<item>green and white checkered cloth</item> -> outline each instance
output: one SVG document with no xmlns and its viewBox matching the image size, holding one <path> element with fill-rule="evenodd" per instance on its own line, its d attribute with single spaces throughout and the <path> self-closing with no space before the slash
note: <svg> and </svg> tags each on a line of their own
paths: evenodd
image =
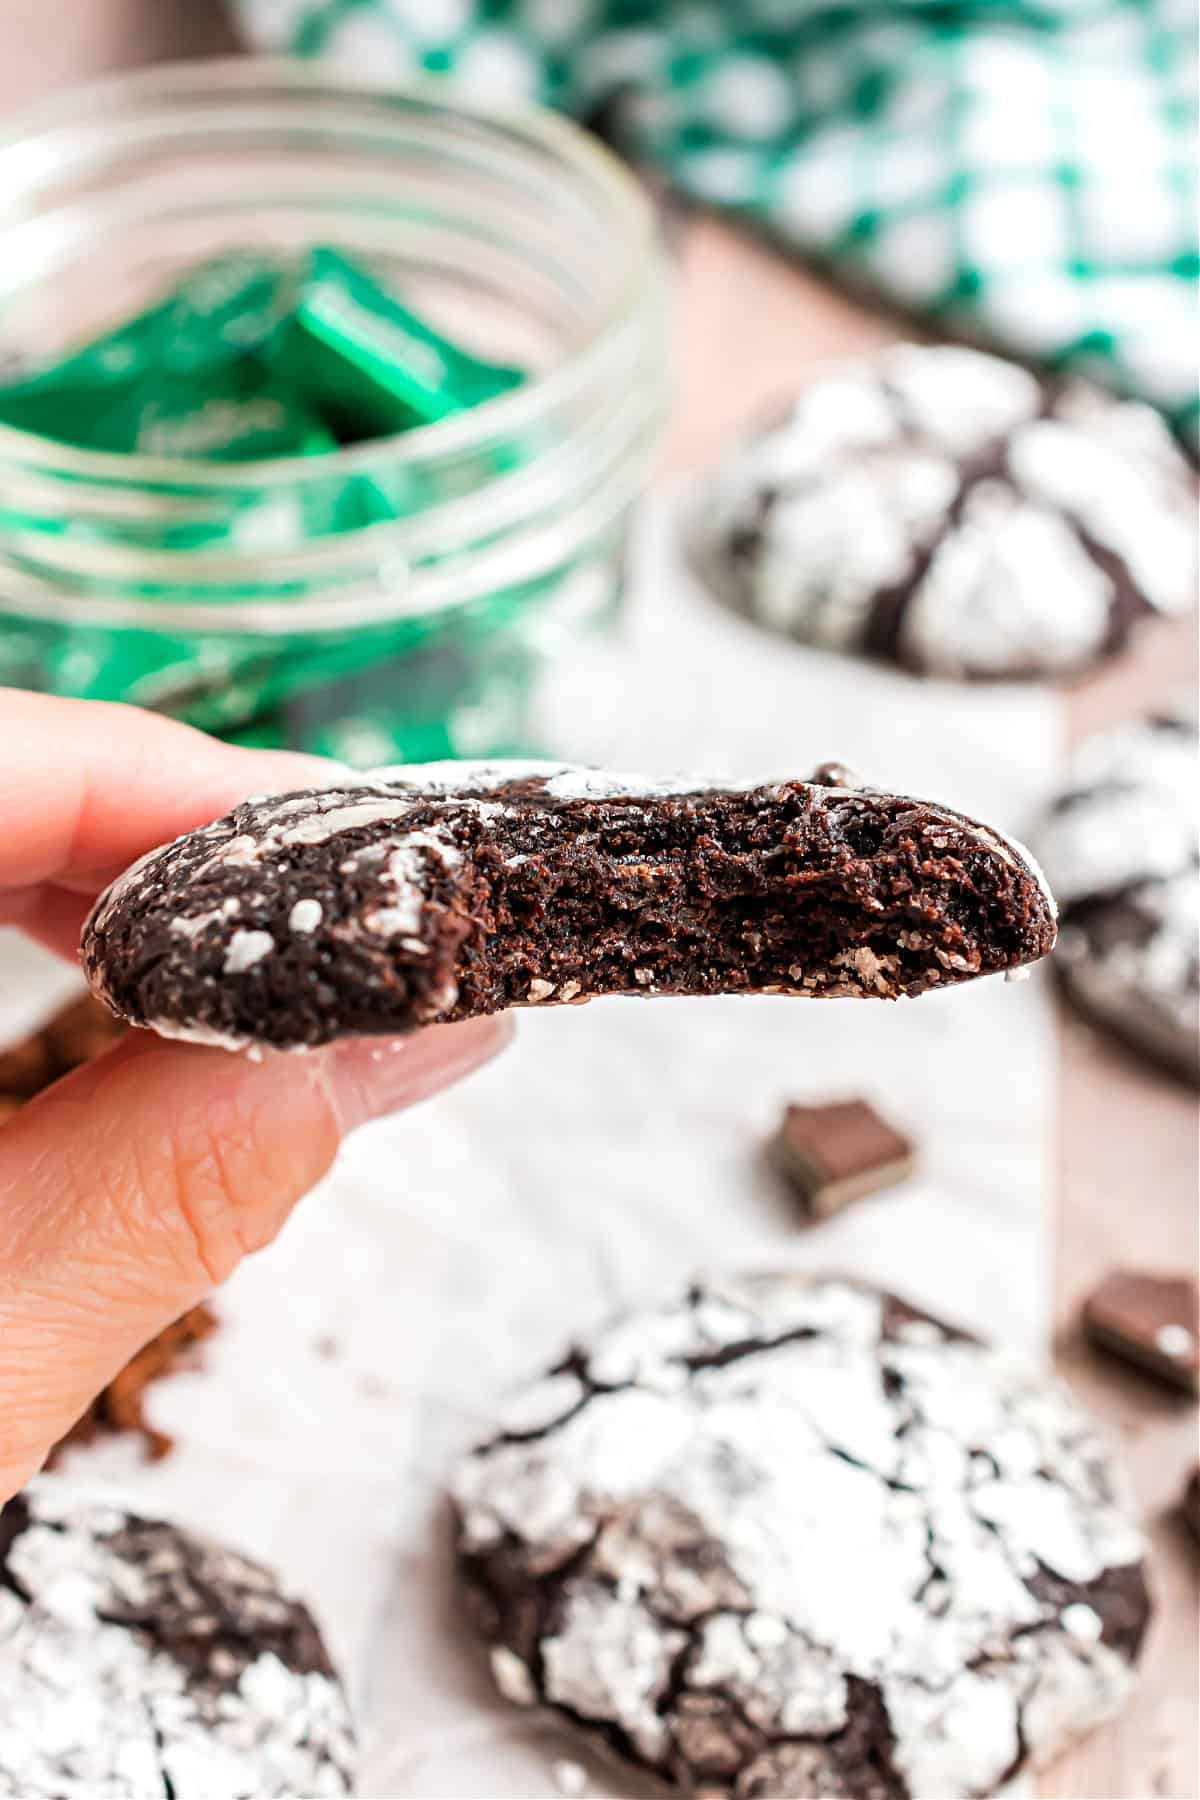
<svg viewBox="0 0 1200 1800">
<path fill-rule="evenodd" d="M 1049 367 L 1078 370 L 1155 403 L 1193 443 L 1198 436 L 1197 25 L 1193 0 L 982 0 L 958 5 L 912 0 L 529 0 L 233 0 L 249 40 L 260 47 L 319 56 L 376 73 L 446 72 L 489 99 L 538 98 L 587 119 L 603 109 L 609 134 L 634 157 L 659 165 L 682 193 L 750 218 L 783 243 L 948 331 L 983 340 Z"/>
</svg>

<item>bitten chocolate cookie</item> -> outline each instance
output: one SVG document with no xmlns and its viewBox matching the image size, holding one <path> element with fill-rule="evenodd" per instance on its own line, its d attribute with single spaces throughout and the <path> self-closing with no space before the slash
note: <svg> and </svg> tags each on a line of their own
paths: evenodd
<svg viewBox="0 0 1200 1800">
<path fill-rule="evenodd" d="M 1083 1012 L 1153 1059 L 1193 1082 L 1200 1082 L 1200 779 L 1195 718 L 1181 713 L 1152 718 L 1097 737 L 1081 748 L 1068 782 L 1041 825 L 1037 841 L 1062 906 L 1062 932 L 1054 964 L 1071 999 Z"/>
<path fill-rule="evenodd" d="M 898 997 L 1028 963 L 1045 954 L 1054 940 L 1054 903 L 1028 853 L 993 830 L 935 805 L 874 791 L 797 780 L 749 788 L 652 781 L 554 765 L 444 763 L 340 778 L 338 787 L 255 801 L 145 857 L 107 890 L 85 928 L 81 955 L 93 988 L 119 1015 L 167 1034 L 235 1046 L 254 1040 L 285 1047 L 467 1018 L 523 1004 L 582 1001 L 599 995 L 772 993 Z"/>
<path fill-rule="evenodd" d="M 1100 1442 L 1065 1390 L 1040 1374 L 883 1294 L 836 1280 L 777 1274 L 700 1284 L 674 1303 L 618 1320 L 572 1350 L 546 1377 L 517 1396 L 494 1437 L 461 1462 L 453 1481 L 462 1572 L 503 1694 L 519 1705 L 544 1704 L 641 1768 L 682 1787 L 743 1800 L 900 1800 L 991 1795 L 1021 1767 L 1047 1760 L 1124 1703 L 1149 1612 L 1139 1535 L 1123 1512 Z"/>
<path fill-rule="evenodd" d="M 171 1525 L 135 1516 L 58 1476 L 39 1477 L 0 1512 L 0 1793 L 24 1800 L 181 1800 L 304 1800 L 349 1792 L 352 1734 L 344 1697 L 312 1618 L 303 1606 L 281 1593 L 270 1573 L 236 1553 Z"/>
<path fill-rule="evenodd" d="M 1190 468 L 1159 417 L 1147 406 L 1113 400 L 1085 383 L 1042 380 L 1015 364 L 965 348 L 903 345 L 833 370 L 807 387 L 783 417 L 743 439 L 704 486 L 687 528 L 693 561 L 720 598 L 765 625 L 824 648 L 863 652 L 928 674 L 987 678 L 1055 674 L 1081 669 L 1121 647 L 1140 616 L 1190 609 L 1196 592 L 1195 490 Z"/>
</svg>

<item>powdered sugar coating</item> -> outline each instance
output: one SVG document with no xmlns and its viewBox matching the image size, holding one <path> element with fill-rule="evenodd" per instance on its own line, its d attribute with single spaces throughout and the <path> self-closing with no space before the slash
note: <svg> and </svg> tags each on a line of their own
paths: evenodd
<svg viewBox="0 0 1200 1800">
<path fill-rule="evenodd" d="M 676 1303 L 618 1320 L 573 1350 L 534 1402 L 459 1466 L 452 1483 L 465 1570 L 507 1671 L 506 1684 L 608 1734 L 631 1758 L 660 1775 L 722 1794 L 855 1795 L 865 1793 L 867 1749 L 887 1800 L 991 1794 L 1024 1760 L 1045 1760 L 1123 1703 L 1146 1614 L 1140 1536 L 1124 1512 L 1095 1432 L 1062 1388 L 1003 1353 L 963 1338 L 879 1294 L 837 1281 L 782 1275 L 701 1283 Z M 789 1785 L 756 1786 L 764 1759 L 788 1749 Z M 789 1754 L 806 1739 L 807 1762 Z"/>
<path fill-rule="evenodd" d="M 1182 712 L 1131 724 L 1083 744 L 1065 786 L 1043 821 L 1037 839 L 1065 909 L 1057 963 L 1070 993 L 1085 1010 L 1193 1080 L 1200 1079 L 1200 775 L 1194 713 Z"/>
<path fill-rule="evenodd" d="M 311 899 L 301 899 L 294 904 L 289 914 L 289 927 L 291 931 L 306 934 L 316 930 L 321 924 L 323 917 L 323 908 L 319 902 Z"/>
<path fill-rule="evenodd" d="M 550 762 L 465 760 L 383 767 L 363 772 L 339 772 L 337 783 L 304 795 L 255 801 L 262 827 L 254 835 L 229 838 L 200 870 L 206 877 L 222 866 L 249 866 L 266 861 L 282 846 L 324 843 L 346 832 L 381 822 L 397 825 L 396 851 L 404 861 L 396 882 L 411 889 L 418 869 L 408 854 L 415 849 L 428 849 L 443 869 L 461 859 L 450 838 L 429 832 L 404 832 L 403 823 L 420 800 L 443 799 L 488 810 L 484 796 L 527 784 L 550 801 L 679 797 L 711 791 L 749 793 L 770 783 L 762 777 L 736 779 L 697 775 L 655 776 Z M 118 877 L 98 900 L 87 928 L 103 928 L 116 906 L 153 873 L 160 852 L 150 852 Z M 998 847 L 1034 875 L 1050 906 L 1055 900 L 1035 857 L 1020 841 L 991 827 L 975 827 L 981 840 Z M 189 937 L 236 914 L 239 904 L 228 899 L 219 907 L 176 920 L 172 928 Z M 852 785 L 846 771 L 839 769 L 838 788 Z M 973 824 L 962 815 L 948 813 L 960 824 Z"/>
<path fill-rule="evenodd" d="M 223 971 L 228 974 L 241 974 L 253 967 L 273 952 L 275 945 L 273 937 L 266 931 L 236 929 L 230 937 L 223 964 Z"/>
<path fill-rule="evenodd" d="M 738 444 L 701 492 L 687 531 L 698 566 L 725 600 L 772 628 L 827 648 L 875 653 L 924 672 L 989 678 L 1082 669 L 1123 641 L 1138 614 L 1185 610 L 1196 602 L 1195 488 L 1187 463 L 1152 408 L 1112 399 L 1082 383 L 1047 383 L 998 358 L 958 347 L 901 345 L 833 370 L 805 389 L 783 417 Z"/>
<path fill-rule="evenodd" d="M 0 1517 L 0 1793 L 26 1800 L 152 1800 L 165 1792 L 185 1800 L 263 1800 L 348 1793 L 353 1739 L 345 1702 L 307 1612 L 280 1593 L 269 1574 L 232 1551 L 128 1514 L 110 1501 L 53 1476 L 34 1481 Z"/>
<path fill-rule="evenodd" d="M 714 788 L 729 791 L 749 791 L 758 783 L 690 773 L 663 777 L 641 773 L 619 772 L 550 761 L 481 761 L 461 760 L 418 765 L 396 765 L 365 772 L 357 778 L 366 786 L 392 788 L 424 797 L 482 796 L 528 783 L 538 786 L 549 800 L 560 800 L 681 796 Z"/>
</svg>

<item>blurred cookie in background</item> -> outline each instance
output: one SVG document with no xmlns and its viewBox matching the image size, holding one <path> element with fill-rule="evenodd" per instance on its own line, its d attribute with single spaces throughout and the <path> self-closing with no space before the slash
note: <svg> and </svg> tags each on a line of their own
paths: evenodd
<svg viewBox="0 0 1200 1800">
<path fill-rule="evenodd" d="M 1040 378 L 1004 359 L 960 347 L 900 345 L 832 369 L 805 389 L 782 416 L 744 437 L 704 483 L 685 527 L 693 563 L 720 600 L 765 626 L 818 647 L 866 654 L 926 674 L 963 678 L 1058 676 L 1076 672 L 1121 649 L 1140 618 L 1188 610 L 1196 601 L 1195 485 L 1190 466 L 1155 411 L 1139 403 L 1118 401 L 1081 381 Z"/>
<path fill-rule="evenodd" d="M 1116 1712 L 1128 1697 L 1149 1612 L 1141 1541 L 1098 1435 L 1064 1388 L 1030 1366 L 877 1290 L 839 1279 L 781 1272 L 702 1280 L 660 1306 L 621 1316 L 585 1339 L 501 1411 L 494 1434 L 461 1462 L 452 1481 L 462 1575 L 501 1692 L 516 1705 L 547 1707 L 652 1776 L 708 1798 L 990 1795 Z"/>
<path fill-rule="evenodd" d="M 0 1510 L 0 1793 L 35 1800 L 137 1800 L 152 1794 L 192 1800 L 238 1795 L 264 1800 L 343 1795 L 350 1791 L 353 1738 L 347 1703 L 316 1624 L 306 1608 L 278 1586 L 272 1573 L 226 1546 L 168 1523 L 131 1514 L 99 1492 L 54 1475 L 37 1479 Z"/>
<path fill-rule="evenodd" d="M 1042 822 L 1035 846 L 1060 905 L 1060 934 L 1053 963 L 1070 998 L 1085 1014 L 1158 1063 L 1191 1082 L 1200 1082 L 1200 769 L 1194 713 L 1180 710 L 1135 722 L 1088 741 L 1078 753 L 1066 784 Z"/>
<path fill-rule="evenodd" d="M 1196 1464 L 1191 1471 L 1185 1484 L 1179 1505 L 1180 1515 L 1200 1544 L 1200 1464 Z"/>
</svg>

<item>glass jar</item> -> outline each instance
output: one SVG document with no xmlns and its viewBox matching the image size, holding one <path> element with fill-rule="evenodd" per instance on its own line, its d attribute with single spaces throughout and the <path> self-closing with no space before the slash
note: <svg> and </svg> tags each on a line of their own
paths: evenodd
<svg viewBox="0 0 1200 1800">
<path fill-rule="evenodd" d="M 664 280 L 651 209 L 634 180 L 598 143 L 546 111 L 492 112 L 432 81 L 400 91 L 376 89 L 316 65 L 247 59 L 161 68 L 104 83 L 29 115 L 0 137 L 0 370 L 55 356 L 151 304 L 199 262 L 235 249 L 294 258 L 316 243 L 340 248 L 470 352 L 530 371 L 523 385 L 473 408 L 397 436 L 302 457 L 235 463 L 90 452 L 0 426 L 0 684 L 150 705 L 240 741 L 319 749 L 357 763 L 525 750 L 533 688 L 554 653 L 611 615 L 619 595 L 630 510 L 653 458 L 665 405 Z"/>
</svg>

